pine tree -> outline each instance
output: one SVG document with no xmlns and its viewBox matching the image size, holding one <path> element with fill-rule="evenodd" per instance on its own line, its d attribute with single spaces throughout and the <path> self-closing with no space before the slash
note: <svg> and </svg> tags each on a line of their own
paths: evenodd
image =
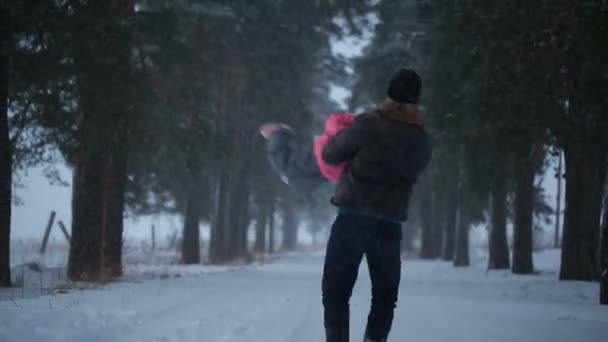
<svg viewBox="0 0 608 342">
<path fill-rule="evenodd" d="M 608 191 L 604 198 L 603 218 L 602 227 L 600 247 L 600 303 L 608 306 Z"/>
<path fill-rule="evenodd" d="M 11 214 L 12 196 L 12 148 L 9 134 L 8 113 L 9 53 L 12 38 L 10 35 L 11 29 L 11 22 L 7 7 L 3 5 L 0 8 L 0 16 L 2 36 L 0 46 L 0 287 L 11 287 L 10 250 Z"/>
<path fill-rule="evenodd" d="M 131 55 L 130 28 L 120 25 L 120 21 L 133 14 L 133 1 L 125 0 L 110 4 L 100 5 L 89 3 L 76 6 L 73 17 L 73 29 L 75 49 L 74 61 L 79 93 L 79 112 L 77 134 L 77 146 L 74 162 L 72 221 L 72 235 L 68 265 L 68 276 L 74 280 L 102 280 L 122 275 L 122 244 L 124 201 L 127 172 L 126 139 L 127 135 L 130 98 Z M 89 22 L 94 18 L 87 30 L 75 31 L 83 22 Z M 99 56 L 104 53 L 113 55 Z"/>
<path fill-rule="evenodd" d="M 557 21 L 551 50 L 559 62 L 560 72 L 554 72 L 554 79 L 559 81 L 564 106 L 558 119 L 552 122 L 552 127 L 559 142 L 564 148 L 566 175 L 566 205 L 562 241 L 562 260 L 560 274 L 561 280 L 584 280 L 589 281 L 598 279 L 598 263 L 596 249 L 599 239 L 599 229 L 603 194 L 606 175 L 606 157 L 608 153 L 608 143 L 605 132 L 608 127 L 608 117 L 604 114 L 605 93 L 600 90 L 607 82 L 605 60 L 608 56 L 607 39 L 605 32 L 605 25 L 608 15 L 603 4 L 599 1 L 571 4 L 565 1 L 555 3 L 555 11 L 562 14 Z"/>
<path fill-rule="evenodd" d="M 283 202 L 282 215 L 282 249 L 285 251 L 292 251 L 296 250 L 297 246 L 298 228 L 298 222 L 294 206 L 293 200 L 288 200 Z"/>
<path fill-rule="evenodd" d="M 492 186 L 491 201 L 491 220 L 489 236 L 489 269 L 510 269 L 509 247 L 507 239 L 507 205 L 508 189 L 507 166 L 504 159 L 500 158 L 496 162 L 495 172 L 496 172 Z"/>
</svg>

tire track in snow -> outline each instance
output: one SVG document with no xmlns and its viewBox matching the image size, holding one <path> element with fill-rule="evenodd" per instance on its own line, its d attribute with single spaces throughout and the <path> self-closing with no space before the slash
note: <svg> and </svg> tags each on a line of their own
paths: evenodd
<svg viewBox="0 0 608 342">
<path fill-rule="evenodd" d="M 297 324 L 292 330 L 288 337 L 283 341 L 286 342 L 307 341 L 311 341 L 311 340 L 307 333 L 310 333 L 310 329 L 308 332 L 306 330 L 312 326 L 312 316 L 313 308 L 312 303 L 309 302 L 306 306 L 306 308 L 303 315 L 300 319 Z"/>
<path fill-rule="evenodd" d="M 267 331 L 259 331 L 257 327 L 267 325 L 265 321 L 267 317 L 266 313 L 275 313 L 280 311 L 280 298 L 285 295 L 284 291 L 290 289 L 279 281 L 257 273 L 244 272 L 239 275 L 233 274 L 229 276 L 210 279 L 204 283 L 198 283 L 194 280 L 183 279 L 185 285 L 195 284 L 189 287 L 191 291 L 196 291 L 198 295 L 189 297 L 176 304 L 165 306 L 161 309 L 139 314 L 138 324 L 129 331 L 122 330 L 113 334 L 112 341 L 159 341 L 168 342 L 177 341 L 181 342 L 194 341 L 255 341 L 256 334 L 267 335 Z M 280 315 L 273 320 L 285 318 Z M 298 291 L 291 295 L 297 297 Z M 243 306 L 250 309 L 243 310 Z M 259 342 L 267 340 L 263 338 Z"/>
<path fill-rule="evenodd" d="M 120 326 L 108 327 L 109 329 L 116 328 L 113 332 L 108 340 L 117 341 L 172 341 L 173 339 L 164 333 L 168 330 L 176 333 L 181 330 L 195 327 L 200 324 L 200 316 L 195 313 L 204 311 L 204 299 L 213 297 L 219 292 L 217 288 L 213 287 L 205 287 L 201 284 L 196 284 L 196 287 L 190 286 L 190 291 L 194 290 L 195 294 L 180 298 L 178 301 L 173 301 L 161 306 L 153 306 L 145 310 L 135 309 L 136 313 L 130 318 L 127 330 Z M 142 289 L 143 293 L 137 294 L 144 297 L 152 297 L 147 295 L 159 289 L 153 288 L 151 289 Z M 188 285 L 188 282 L 196 282 L 196 279 L 184 279 L 184 285 Z M 173 291 L 165 297 L 175 297 Z M 195 320 L 189 319 L 183 320 L 192 317 L 197 319 Z M 137 302 L 132 305 L 137 306 Z"/>
</svg>

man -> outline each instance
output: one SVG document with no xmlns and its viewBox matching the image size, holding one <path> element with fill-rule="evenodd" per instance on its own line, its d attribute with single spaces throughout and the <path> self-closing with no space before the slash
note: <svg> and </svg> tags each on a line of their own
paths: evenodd
<svg viewBox="0 0 608 342">
<path fill-rule="evenodd" d="M 331 201 L 338 209 L 338 215 L 333 225 L 328 243 L 323 273 L 322 285 L 326 338 L 328 342 L 341 342 L 349 340 L 349 301 L 363 255 L 367 261 L 372 283 L 372 302 L 365 332 L 365 342 L 375 342 L 386 341 L 392 324 L 394 309 L 397 303 L 401 266 L 400 254 L 401 222 L 406 221 L 409 202 L 413 186 L 431 159 L 431 148 L 428 136 L 423 128 L 418 105 L 421 89 L 421 81 L 417 73 L 410 69 L 401 69 L 391 79 L 385 101 L 375 111 L 358 116 L 352 125 L 329 141 L 323 150 L 323 160 L 332 166 L 348 161 L 348 167 L 341 177 Z"/>
</svg>

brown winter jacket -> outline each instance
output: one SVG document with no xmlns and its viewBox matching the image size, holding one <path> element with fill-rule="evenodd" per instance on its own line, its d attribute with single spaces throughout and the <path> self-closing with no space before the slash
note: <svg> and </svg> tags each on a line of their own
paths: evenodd
<svg viewBox="0 0 608 342">
<path fill-rule="evenodd" d="M 327 164 L 334 165 L 348 161 L 348 166 L 337 186 L 332 202 L 335 206 L 377 215 L 404 222 L 407 218 L 410 197 L 415 183 L 430 161 L 432 150 L 429 138 L 424 130 L 418 106 L 409 104 L 400 104 L 387 99 L 377 110 L 359 115 L 351 126 L 328 142 L 323 151 L 323 158 Z"/>
</svg>

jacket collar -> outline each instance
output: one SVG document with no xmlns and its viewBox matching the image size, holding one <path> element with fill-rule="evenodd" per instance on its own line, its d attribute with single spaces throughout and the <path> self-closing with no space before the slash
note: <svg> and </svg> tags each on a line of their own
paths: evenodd
<svg viewBox="0 0 608 342">
<path fill-rule="evenodd" d="M 379 113 L 383 116 L 400 122 L 405 124 L 409 124 L 413 125 L 422 126 L 424 121 L 420 112 L 420 109 L 418 105 L 414 104 L 399 103 L 389 99 L 386 99 L 378 108 Z"/>
</svg>

